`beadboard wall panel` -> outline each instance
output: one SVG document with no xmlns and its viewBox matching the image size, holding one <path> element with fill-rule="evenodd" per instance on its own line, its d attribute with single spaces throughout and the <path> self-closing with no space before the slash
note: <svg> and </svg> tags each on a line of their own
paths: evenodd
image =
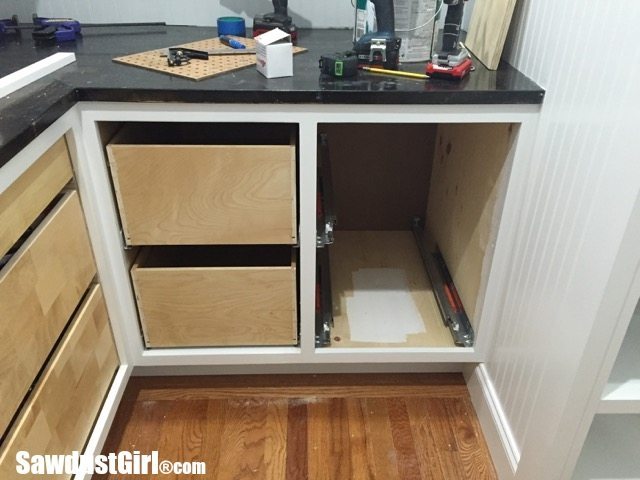
<svg viewBox="0 0 640 480">
<path fill-rule="evenodd" d="M 534 147 L 531 153 L 528 189 L 521 207 L 520 221 L 512 251 L 512 269 L 503 286 L 504 298 L 490 356 L 486 366 L 521 456 L 515 478 L 557 478 L 558 464 L 539 460 L 558 456 L 558 452 L 549 452 L 564 413 L 581 406 L 566 403 L 574 386 L 574 378 L 584 355 L 599 352 L 585 352 L 585 346 L 596 316 L 622 238 L 640 188 L 640 97 L 638 87 L 640 56 L 638 49 L 629 48 L 623 62 L 613 58 L 623 45 L 634 45 L 640 6 L 637 2 L 618 3 L 602 0 L 558 2 L 554 0 L 519 0 L 505 50 L 506 60 L 547 89 Z"/>
</svg>

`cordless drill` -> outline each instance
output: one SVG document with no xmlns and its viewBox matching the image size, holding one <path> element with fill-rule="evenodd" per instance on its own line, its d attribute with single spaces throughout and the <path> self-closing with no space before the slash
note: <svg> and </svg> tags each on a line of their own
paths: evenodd
<svg viewBox="0 0 640 480">
<path fill-rule="evenodd" d="M 278 28 L 290 34 L 292 39 L 292 44 L 297 44 L 297 29 L 288 13 L 288 0 L 273 0 L 274 12 L 261 15 L 255 16 L 253 22 L 253 38 L 259 35 L 275 28 Z"/>
<path fill-rule="evenodd" d="M 399 62 L 399 52 L 401 43 L 401 39 L 395 35 L 395 20 L 393 0 L 371 0 L 375 7 L 377 28 L 377 31 L 367 33 L 358 39 L 354 45 L 354 49 L 357 56 L 359 65 L 376 66 L 382 67 L 388 69 L 397 69 Z"/>
<path fill-rule="evenodd" d="M 464 10 L 464 3 L 468 0 L 443 0 L 447 7 L 447 13 L 445 18 L 445 22 L 441 49 L 434 54 L 431 61 L 427 63 L 426 72 L 429 76 L 440 78 L 453 79 L 458 80 L 464 78 L 473 66 L 470 56 L 466 48 L 460 47 L 459 42 L 460 33 Z"/>
</svg>

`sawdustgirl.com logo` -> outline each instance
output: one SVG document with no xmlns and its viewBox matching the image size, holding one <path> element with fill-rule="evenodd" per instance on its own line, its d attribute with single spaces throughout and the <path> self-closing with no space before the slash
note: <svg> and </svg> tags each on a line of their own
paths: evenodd
<svg viewBox="0 0 640 480">
<path fill-rule="evenodd" d="M 174 474 L 206 475 L 206 464 L 202 462 L 175 462 L 167 460 L 159 460 L 158 451 L 153 451 L 149 454 L 142 454 L 138 451 L 131 452 L 125 451 L 103 455 L 84 455 L 77 451 L 73 451 L 70 455 L 32 455 L 26 451 L 19 451 L 16 455 L 16 473 L 27 475 L 71 475 L 84 474 L 141 475 L 149 474 L 153 475 Z"/>
</svg>

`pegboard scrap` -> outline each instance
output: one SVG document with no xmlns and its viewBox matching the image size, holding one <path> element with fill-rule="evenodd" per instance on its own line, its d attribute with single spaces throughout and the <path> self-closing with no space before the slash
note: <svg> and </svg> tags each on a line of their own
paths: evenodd
<svg viewBox="0 0 640 480">
<path fill-rule="evenodd" d="M 247 54 L 210 56 L 208 60 L 193 60 L 185 65 L 174 67 L 168 66 L 166 56 L 160 56 L 168 50 L 164 48 L 113 58 L 114 62 L 160 72 L 197 81 L 245 68 L 256 64 L 256 55 Z M 208 51 L 218 49 L 228 48 L 217 37 L 178 45 L 180 47 Z M 249 48 L 256 48 L 254 39 L 235 37 Z M 305 48 L 293 46 L 293 55 L 304 52 Z"/>
</svg>

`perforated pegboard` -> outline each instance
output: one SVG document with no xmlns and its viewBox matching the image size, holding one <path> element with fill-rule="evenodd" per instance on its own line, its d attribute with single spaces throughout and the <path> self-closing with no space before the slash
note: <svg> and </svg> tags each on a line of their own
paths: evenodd
<svg viewBox="0 0 640 480">
<path fill-rule="evenodd" d="M 168 66 L 166 56 L 160 56 L 168 50 L 166 48 L 113 58 L 114 62 L 130 65 L 198 81 L 257 64 L 255 55 L 249 54 L 210 56 L 208 60 L 192 60 L 188 64 L 176 67 Z M 217 38 L 214 38 L 178 45 L 182 47 L 208 51 L 216 49 L 227 48 Z M 237 38 L 249 48 L 255 48 L 255 42 L 252 38 Z M 294 45 L 293 50 L 294 54 L 306 51 L 306 49 Z"/>
</svg>

